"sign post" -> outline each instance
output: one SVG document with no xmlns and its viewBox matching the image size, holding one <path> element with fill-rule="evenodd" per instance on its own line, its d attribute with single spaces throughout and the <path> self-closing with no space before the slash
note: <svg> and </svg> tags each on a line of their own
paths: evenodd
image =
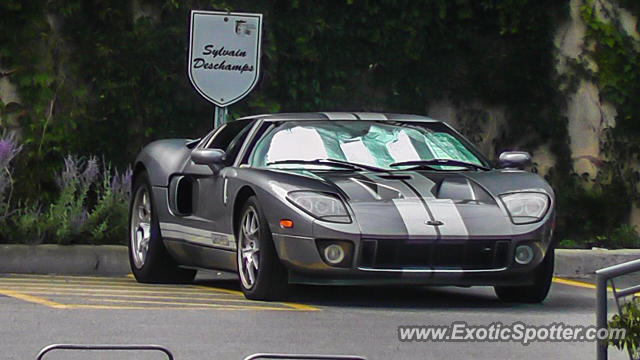
<svg viewBox="0 0 640 360">
<path fill-rule="evenodd" d="M 214 122 L 214 127 L 218 127 L 226 121 L 228 106 L 244 98 L 255 86 L 259 78 L 261 47 L 262 14 L 237 13 L 193 10 L 191 14 L 188 72 L 189 78 L 196 91 L 206 99 L 215 105 Z"/>
<path fill-rule="evenodd" d="M 227 119 L 228 109 L 227 107 L 223 107 L 215 106 L 214 116 L 214 120 L 213 123 L 215 129 L 225 123 Z"/>
</svg>

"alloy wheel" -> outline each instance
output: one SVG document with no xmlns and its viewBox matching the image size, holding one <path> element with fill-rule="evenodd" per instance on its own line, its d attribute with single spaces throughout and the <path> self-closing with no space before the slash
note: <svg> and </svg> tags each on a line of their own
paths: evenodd
<svg viewBox="0 0 640 360">
<path fill-rule="evenodd" d="M 151 239 L 151 222 L 152 216 L 151 203 L 148 190 L 143 186 L 138 189 L 135 195 L 133 207 L 132 208 L 130 234 L 131 249 L 135 266 L 139 269 L 142 268 L 145 263 L 149 247 L 149 243 Z"/>
<path fill-rule="evenodd" d="M 240 276 L 243 285 L 247 290 L 253 287 L 257 279 L 259 268 L 259 219 L 256 210 L 250 206 L 246 210 L 242 218 L 241 227 L 239 234 L 240 240 L 238 244 L 238 264 Z"/>
</svg>

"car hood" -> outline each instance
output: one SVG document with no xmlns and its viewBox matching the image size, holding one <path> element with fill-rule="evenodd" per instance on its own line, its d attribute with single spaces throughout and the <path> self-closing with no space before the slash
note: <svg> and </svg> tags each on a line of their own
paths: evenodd
<svg viewBox="0 0 640 360">
<path fill-rule="evenodd" d="M 312 171 L 304 171 L 308 176 L 313 177 L 331 186 L 346 199 L 363 236 L 368 237 L 438 238 L 467 239 L 471 237 L 510 237 L 513 233 L 513 226 L 507 212 L 499 199 L 500 194 L 519 191 L 532 191 L 546 193 L 550 198 L 550 208 L 553 203 L 553 192 L 546 182 L 536 175 L 528 172 L 509 170 L 496 170 L 483 172 L 461 171 L 400 171 L 388 172 Z"/>
</svg>

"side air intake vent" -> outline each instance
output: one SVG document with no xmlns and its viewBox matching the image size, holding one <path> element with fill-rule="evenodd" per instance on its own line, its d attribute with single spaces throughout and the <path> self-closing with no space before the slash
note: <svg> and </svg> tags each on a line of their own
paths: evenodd
<svg viewBox="0 0 640 360">
<path fill-rule="evenodd" d="M 193 181 L 187 177 L 180 177 L 178 180 L 176 192 L 177 196 L 176 199 L 177 199 L 176 203 L 178 212 L 181 214 L 191 214 L 193 210 L 192 207 Z"/>
<path fill-rule="evenodd" d="M 178 175 L 180 176 L 175 176 L 171 179 L 169 189 L 169 206 L 172 213 L 181 216 L 187 216 L 192 214 L 193 210 L 193 195 L 194 181 L 189 177 Z"/>
</svg>

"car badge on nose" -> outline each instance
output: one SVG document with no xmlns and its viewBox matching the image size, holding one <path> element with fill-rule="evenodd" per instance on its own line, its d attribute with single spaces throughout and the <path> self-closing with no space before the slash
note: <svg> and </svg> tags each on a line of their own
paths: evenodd
<svg viewBox="0 0 640 360">
<path fill-rule="evenodd" d="M 431 226 L 440 226 L 445 224 L 441 221 L 437 220 L 428 220 L 424 222 L 426 223 L 424 224 Z"/>
</svg>

